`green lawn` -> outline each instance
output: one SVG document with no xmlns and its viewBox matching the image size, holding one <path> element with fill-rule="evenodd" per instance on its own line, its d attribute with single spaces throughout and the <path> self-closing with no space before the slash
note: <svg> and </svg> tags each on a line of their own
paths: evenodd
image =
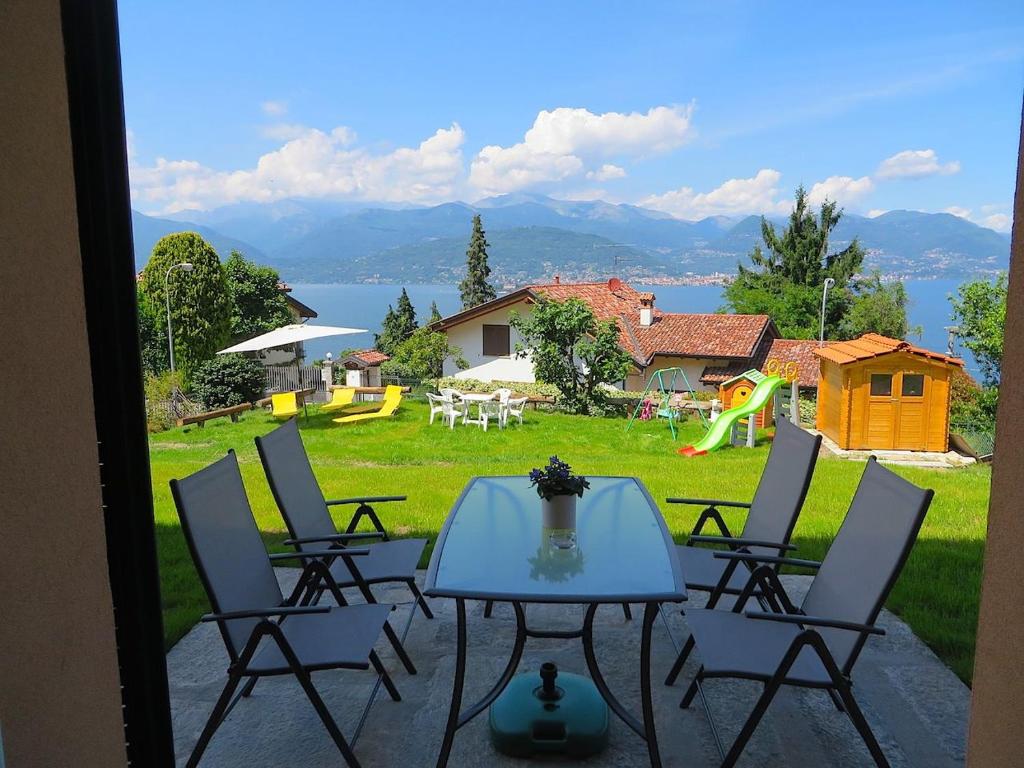
<svg viewBox="0 0 1024 768">
<path fill-rule="evenodd" d="M 754 449 L 725 449 L 705 457 L 689 459 L 676 455 L 674 449 L 700 436 L 700 425 L 686 424 L 674 444 L 664 423 L 639 422 L 626 434 L 624 419 L 587 418 L 529 410 L 524 425 L 501 431 L 459 426 L 453 433 L 437 423 L 428 427 L 425 403 L 407 400 L 395 418 L 339 426 L 310 408 L 309 419 L 300 419 L 300 428 L 315 471 L 327 496 L 406 493 L 410 501 L 378 508 L 388 528 L 399 535 L 435 537 L 449 509 L 467 480 L 473 475 L 525 473 L 556 453 L 584 474 L 635 475 L 642 479 L 658 502 L 668 495 L 693 495 L 745 500 L 750 498 L 768 453 L 764 440 Z M 960 470 L 899 469 L 911 482 L 936 489 L 936 496 L 913 553 L 888 603 L 964 680 L 971 678 L 990 478 L 987 466 Z M 273 428 L 275 421 L 263 411 L 246 413 L 236 425 L 221 419 L 202 427 L 180 428 L 153 435 L 150 442 L 167 647 L 171 646 L 209 609 L 182 536 L 168 488 L 169 479 L 183 477 L 222 456 L 230 448 L 236 449 L 254 513 L 270 547 L 281 552 L 285 529 L 262 472 L 252 438 Z M 837 530 L 863 468 L 859 463 L 824 458 L 819 463 L 794 539 L 803 557 L 820 558 Z M 677 540 L 683 541 L 700 510 L 662 503 L 662 513 Z M 726 515 L 732 528 L 741 526 L 739 515 Z M 336 509 L 339 521 L 351 509 Z"/>
</svg>

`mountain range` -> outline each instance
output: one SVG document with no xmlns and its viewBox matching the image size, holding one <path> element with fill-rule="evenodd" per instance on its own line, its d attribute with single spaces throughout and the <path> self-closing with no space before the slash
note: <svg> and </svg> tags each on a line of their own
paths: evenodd
<svg viewBox="0 0 1024 768">
<path fill-rule="evenodd" d="M 298 199 L 230 205 L 208 211 L 186 211 L 156 219 L 133 210 L 137 264 L 141 269 L 156 240 L 169 232 L 192 229 L 203 235 L 224 258 L 233 248 L 278 269 L 289 282 L 451 282 L 462 278 L 472 216 L 480 213 L 489 241 L 490 262 L 496 283 L 510 285 L 561 275 L 569 280 L 611 276 L 681 281 L 716 274 L 731 274 L 761 238 L 761 217 L 713 217 L 690 222 L 637 206 L 596 201 L 562 201 L 540 195 L 519 193 L 485 199 L 472 204 L 453 202 L 424 207 Z M 831 248 L 840 249 L 857 236 L 867 252 L 867 267 L 903 277 L 957 277 L 992 273 L 1007 268 L 1010 237 L 949 214 L 892 210 L 873 219 L 846 213 L 833 233 Z M 784 217 L 772 221 L 784 225 Z"/>
</svg>

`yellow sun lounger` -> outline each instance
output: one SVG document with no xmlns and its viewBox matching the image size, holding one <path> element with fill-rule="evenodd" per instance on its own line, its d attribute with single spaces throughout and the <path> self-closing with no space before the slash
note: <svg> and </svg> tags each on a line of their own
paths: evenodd
<svg viewBox="0 0 1024 768">
<path fill-rule="evenodd" d="M 343 409 L 353 403 L 355 393 L 355 389 L 350 387 L 340 388 L 332 390 L 332 400 L 319 408 L 321 412 L 330 412 Z"/>
<path fill-rule="evenodd" d="M 392 397 L 390 392 L 386 392 L 380 409 L 372 412 L 354 414 L 333 419 L 336 424 L 348 423 L 392 416 L 397 410 L 400 404 L 402 398 L 400 388 L 395 386 L 396 391 Z"/>
<path fill-rule="evenodd" d="M 277 418 L 286 419 L 298 415 L 300 411 L 298 405 L 296 392 L 285 392 L 272 395 L 272 415 Z"/>
</svg>

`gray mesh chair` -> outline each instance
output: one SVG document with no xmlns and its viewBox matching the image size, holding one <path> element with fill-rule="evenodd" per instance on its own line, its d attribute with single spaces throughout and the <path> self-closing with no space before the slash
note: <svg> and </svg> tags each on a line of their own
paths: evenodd
<svg viewBox="0 0 1024 768">
<path fill-rule="evenodd" d="M 338 607 L 303 604 L 310 591 L 324 578 L 327 570 L 317 552 L 303 552 L 299 557 L 307 563 L 291 596 L 284 598 L 270 561 L 283 558 L 296 559 L 295 553 L 268 556 L 249 505 L 235 455 L 231 451 L 226 457 L 182 480 L 169 481 L 187 543 L 213 610 L 201 620 L 217 622 L 229 656 L 228 680 L 187 763 L 190 768 L 197 765 L 212 736 L 245 691 L 234 695 L 242 679 L 294 674 L 348 765 L 359 766 L 351 747 L 337 726 L 311 680 L 311 672 L 332 669 L 367 669 L 372 665 L 394 702 L 401 698 L 373 648 L 384 627 L 392 605 L 346 605 L 344 596 L 335 590 Z M 345 557 L 367 556 L 366 550 L 348 549 Z M 363 715 L 374 700 L 372 695 Z"/>
<path fill-rule="evenodd" d="M 754 568 L 750 566 L 728 568 L 730 577 L 723 579 L 728 562 L 714 557 L 715 551 L 693 545 L 703 543 L 726 545 L 730 550 L 778 555 L 795 548 L 789 542 L 809 488 L 821 443 L 821 436 L 812 434 L 787 421 L 779 420 L 766 465 L 751 503 L 689 498 L 667 498 L 666 502 L 705 506 L 685 545 L 677 546 L 676 551 L 688 590 L 711 592 L 707 607 L 714 607 L 722 594 L 739 595 Z M 749 510 L 744 526 L 738 537 L 733 537 L 718 507 L 745 508 Z M 683 647 L 665 681 L 666 685 L 674 684 L 693 646 L 692 636 Z M 721 535 L 704 535 L 703 528 L 710 521 L 716 522 Z M 760 587 L 754 593 L 759 600 L 766 600 Z M 770 604 L 770 593 L 765 605 Z"/>
<path fill-rule="evenodd" d="M 368 603 L 376 602 L 369 585 L 377 583 L 404 582 L 427 619 L 433 617 L 430 609 L 415 582 L 416 567 L 427 542 L 423 539 L 390 540 L 371 503 L 405 500 L 405 496 L 363 497 L 327 501 L 324 497 L 312 469 L 294 419 L 254 440 L 273 495 L 291 536 L 286 542 L 301 552 L 311 548 L 331 550 L 332 556 L 326 559 L 333 584 L 340 588 L 357 587 Z M 330 505 L 357 504 L 357 509 L 345 532 L 339 533 L 328 510 Z M 348 559 L 336 556 L 350 541 L 366 541 L 371 539 L 381 540 L 366 547 L 368 555 L 360 559 L 358 565 Z M 385 631 L 409 672 L 415 674 L 415 669 L 389 625 Z M 365 514 L 376 528 L 373 532 L 356 533 L 355 529 Z"/>
<path fill-rule="evenodd" d="M 749 552 L 719 552 L 714 556 L 735 566 L 741 562 L 756 566 L 732 611 L 702 609 L 687 611 L 687 621 L 703 663 L 680 705 L 686 709 L 698 691 L 704 701 L 703 680 L 720 677 L 754 680 L 764 684 L 764 690 L 728 753 L 723 752 L 723 766 L 733 766 L 781 685 L 824 689 L 851 719 L 878 767 L 889 765 L 851 691 L 851 672 L 869 635 L 884 635 L 874 622 L 899 575 L 915 541 L 934 492 L 918 488 L 870 458 L 848 512 L 824 560 L 820 563 Z M 799 609 L 791 603 L 773 567 L 783 561 L 818 570 Z M 745 610 L 760 571 L 771 585 L 783 613 Z"/>
</svg>

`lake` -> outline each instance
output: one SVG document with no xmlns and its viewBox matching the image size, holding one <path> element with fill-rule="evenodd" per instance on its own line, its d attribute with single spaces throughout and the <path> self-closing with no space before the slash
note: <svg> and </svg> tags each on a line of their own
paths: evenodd
<svg viewBox="0 0 1024 768">
<path fill-rule="evenodd" d="M 308 360 L 323 358 L 329 350 L 336 356 L 342 348 L 371 348 L 389 304 L 394 305 L 401 291 L 401 285 L 293 284 L 293 296 L 318 312 L 317 324 L 366 328 L 368 333 L 306 342 Z M 904 281 L 911 300 L 909 316 L 911 326 L 921 326 L 923 332 L 920 338 L 913 336 L 911 342 L 938 351 L 945 351 L 947 342 L 946 326 L 950 325 L 951 306 L 947 297 L 955 292 L 961 281 L 952 279 Z M 656 306 L 664 311 L 704 313 L 717 311 L 723 304 L 721 286 L 645 286 L 637 284 L 637 289 L 653 291 L 657 297 Z M 459 288 L 449 285 L 407 285 L 406 289 L 421 323 L 428 318 L 431 302 L 435 301 L 442 315 L 447 316 L 460 310 Z M 969 371 L 976 377 L 980 376 L 976 364 L 965 349 L 959 346 L 956 353 L 967 358 Z"/>
</svg>

